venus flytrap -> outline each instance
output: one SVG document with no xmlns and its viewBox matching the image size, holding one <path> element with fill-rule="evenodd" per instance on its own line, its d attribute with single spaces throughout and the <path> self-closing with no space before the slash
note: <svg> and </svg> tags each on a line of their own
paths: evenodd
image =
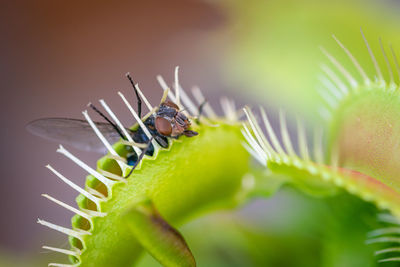
<svg viewBox="0 0 400 267">
<path fill-rule="evenodd" d="M 261 125 L 252 110 L 246 106 L 243 110 L 248 120 L 241 130 L 234 102 L 224 98 L 220 99 L 224 116 L 219 118 L 197 88 L 193 89 L 194 102 L 179 84 L 178 67 L 175 72 L 174 93 L 160 75 L 157 79 L 164 91 L 161 104 L 169 97 L 192 122 L 192 129 L 200 134 L 192 139 L 182 136 L 178 139 L 168 138 L 168 144 L 164 146 L 157 142 L 145 124 L 146 119 L 157 111 L 159 107 L 153 107 L 141 91 L 137 90 L 149 112 L 143 118 L 137 113 L 124 95 L 119 92 L 121 99 L 137 123 L 132 129 L 141 130 L 150 142 L 155 151 L 150 155 L 146 155 L 146 144 L 135 142 L 105 101 L 99 101 L 120 130 L 124 139 L 111 145 L 85 110 L 83 115 L 108 151 L 97 163 L 97 169 L 91 168 L 61 145 L 58 151 L 89 173 L 84 189 L 73 183 L 56 169 L 47 166 L 57 177 L 81 194 L 76 199 L 79 209 L 74 208 L 46 194 L 42 196 L 76 214 L 72 219 L 72 230 L 41 220 L 37 222 L 69 236 L 71 250 L 44 246 L 45 249 L 66 254 L 71 258 L 71 265 L 50 263 L 50 266 L 129 266 L 138 260 L 144 248 L 156 259 L 165 266 L 195 266 L 194 258 L 186 242 L 172 225 L 178 225 L 203 212 L 217 208 L 234 206 L 253 195 L 269 196 L 287 182 L 311 195 L 321 197 L 335 196 L 344 191 L 389 212 L 393 223 L 397 225 L 400 217 L 400 183 L 397 175 L 400 170 L 400 155 L 398 151 L 400 136 L 400 99 L 392 65 L 396 66 L 400 82 L 400 69 L 394 52 L 390 62 L 381 43 L 381 47 L 387 67 L 387 73 L 382 71 L 363 34 L 365 42 L 376 72 L 375 77 L 370 77 L 346 47 L 335 36 L 334 38 L 354 65 L 357 74 L 347 69 L 327 51 L 322 50 L 337 71 L 326 65 L 321 66 L 324 74 L 319 78 L 323 87 L 320 93 L 326 102 L 321 112 L 330 127 L 324 145 L 322 129 L 318 128 L 314 131 L 310 147 L 304 124 L 297 120 L 297 148 L 289 133 L 284 112 L 279 113 L 280 137 L 274 130 L 264 109 L 260 108 Z M 377 230 L 371 233 L 367 243 L 399 242 L 397 226 Z M 248 174 L 248 152 L 266 168 L 260 170 L 255 168 Z M 397 246 L 376 251 L 378 256 L 399 251 Z M 134 152 L 138 165 L 133 168 L 128 159 Z M 399 257 L 386 257 L 381 261 L 398 261 Z M 197 117 L 202 108 L 207 117 Z M 386 83 L 385 75 L 390 77 Z"/>
<path fill-rule="evenodd" d="M 78 209 L 46 194 L 42 196 L 76 214 L 72 217 L 72 229 L 67 228 L 39 219 L 38 223 L 65 234 L 69 237 L 71 249 L 42 246 L 46 249 L 70 256 L 71 264 L 62 264 L 52 263 L 48 266 L 130 266 L 138 260 L 144 248 L 165 266 L 195 266 L 195 261 L 184 239 L 171 225 L 177 225 L 201 213 L 214 209 L 234 206 L 243 200 L 243 192 L 249 190 L 249 177 L 242 178 L 247 171 L 248 154 L 240 143 L 242 139 L 237 114 L 233 102 L 226 99 L 221 100 L 224 116 L 218 117 L 209 104 L 204 102 L 200 89 L 194 89 L 193 94 L 197 103 L 196 105 L 179 85 L 178 74 L 176 69 L 174 86 L 175 94 L 171 91 L 161 77 L 157 77 L 164 92 L 161 103 L 166 100 L 167 96 L 179 106 L 191 120 L 193 129 L 200 135 L 190 138 L 182 136 L 178 139 L 168 138 L 168 145 L 164 149 L 153 137 L 143 122 L 156 111 L 139 89 L 138 92 L 150 112 L 141 119 L 123 93 L 118 94 L 137 123 L 132 129 L 141 129 L 153 145 L 154 151 L 152 155 L 145 154 L 143 144 L 136 143 L 104 100 L 99 101 L 126 139 L 113 144 L 109 142 L 87 111 L 83 112 L 85 118 L 109 153 L 99 160 L 96 169 L 89 166 L 62 146 L 57 151 L 75 163 L 89 174 L 83 188 L 72 182 L 56 168 L 47 166 L 56 176 L 79 193 L 77 199 Z M 130 175 L 125 178 L 132 170 L 132 166 L 128 164 L 127 157 L 132 153 L 136 153 L 136 159 L 143 157 Z M 199 105 L 204 105 L 204 112 L 208 117 L 203 116 L 197 118 Z"/>
<path fill-rule="evenodd" d="M 400 184 L 398 176 L 400 169 L 400 156 L 398 147 L 400 138 L 400 97 L 392 65 L 394 65 L 400 81 L 400 68 L 395 54 L 392 48 L 392 61 L 390 61 L 380 40 L 382 54 L 386 63 L 386 72 L 382 71 L 363 33 L 361 32 L 375 70 L 375 76 L 371 78 L 347 48 L 334 36 L 336 41 L 354 65 L 357 77 L 352 70 L 347 69 L 334 57 L 322 48 L 323 52 L 337 70 L 337 72 L 326 65 L 321 66 L 324 73 L 320 78 L 323 87 L 320 93 L 326 102 L 321 113 L 328 125 L 326 148 L 324 150 L 321 132 L 314 136 L 313 153 L 311 154 L 303 125 L 299 122 L 297 131 L 298 141 L 297 153 L 293 147 L 287 128 L 284 114 L 280 113 L 281 136 L 282 146 L 271 126 L 265 112 L 261 107 L 260 112 L 265 129 L 265 135 L 253 112 L 247 106 L 244 110 L 250 124 L 244 126 L 243 134 L 247 141 L 246 149 L 262 164 L 268 168 L 270 176 L 283 175 L 282 182 L 290 183 L 312 195 L 334 195 L 338 192 L 345 191 L 390 212 L 393 219 L 391 223 L 398 224 L 400 216 Z M 367 243 L 400 243 L 399 227 L 395 226 L 376 230 L 370 233 Z M 389 256 L 400 249 L 395 246 L 377 251 L 376 255 L 386 255 L 381 261 L 400 261 L 399 256 Z M 384 77 L 389 76 L 388 83 Z"/>
<path fill-rule="evenodd" d="M 314 145 L 314 156 L 309 154 L 303 128 L 300 125 L 298 134 L 300 155 L 297 155 L 294 149 L 288 133 L 283 115 L 280 116 L 280 122 L 282 131 L 283 149 L 277 141 L 273 142 L 274 146 L 268 141 L 276 139 L 274 131 L 268 131 L 269 135 L 265 136 L 262 132 L 260 127 L 252 111 L 247 106 L 244 110 L 249 120 L 252 132 L 245 126 L 243 134 L 250 145 L 246 147 L 252 155 L 253 155 L 274 174 L 283 175 L 282 179 L 295 185 L 309 194 L 321 196 L 335 194 L 339 188 L 343 188 L 350 193 L 354 194 L 367 201 L 373 202 L 380 207 L 389 209 L 395 214 L 400 216 L 400 195 L 393 189 L 383 183 L 356 171 L 349 170 L 339 167 L 336 156 L 331 156 L 331 162 L 321 159 L 322 147 L 319 139 Z M 269 123 L 266 119 L 264 124 L 268 125 Z"/>
</svg>

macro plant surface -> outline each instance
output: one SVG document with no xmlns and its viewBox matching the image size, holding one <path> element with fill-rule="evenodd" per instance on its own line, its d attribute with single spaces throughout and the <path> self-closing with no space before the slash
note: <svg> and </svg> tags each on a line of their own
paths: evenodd
<svg viewBox="0 0 400 267">
<path fill-rule="evenodd" d="M 76 214 L 72 219 L 72 229 L 62 227 L 40 219 L 38 223 L 68 235 L 71 247 L 69 250 L 45 246 L 43 248 L 69 255 L 72 264 L 60 264 L 52 263 L 48 266 L 130 266 L 139 258 L 144 248 L 161 263 L 166 266 L 195 266 L 195 261 L 187 245 L 182 237 L 171 225 L 177 225 L 200 213 L 217 208 L 234 206 L 241 202 L 247 188 L 243 182 L 243 176 L 247 171 L 248 154 L 240 144 L 241 137 L 238 116 L 232 101 L 223 98 L 221 101 L 224 117 L 217 117 L 197 88 L 193 92 L 199 106 L 204 105 L 204 113 L 208 116 L 194 117 L 199 112 L 197 107 L 179 85 L 176 68 L 175 85 L 175 94 L 170 91 L 163 79 L 159 77 L 160 83 L 164 90 L 163 103 L 168 95 L 188 117 L 192 118 L 192 129 L 198 132 L 198 136 L 190 137 L 168 138 L 168 146 L 164 149 L 152 137 L 141 119 L 123 95 L 119 94 L 137 122 L 133 129 L 141 128 L 151 142 L 155 150 L 152 156 L 144 155 L 143 145 L 135 143 L 106 103 L 102 99 L 100 102 L 109 115 L 124 133 L 127 141 L 122 140 L 113 145 L 108 142 L 86 111 L 82 113 L 90 125 L 108 150 L 108 154 L 99 160 L 96 171 L 84 163 L 62 146 L 57 151 L 73 161 L 89 173 L 84 189 L 73 183 L 50 165 L 47 166 L 56 176 L 80 193 L 76 199 L 79 209 L 74 208 L 46 194 L 42 195 Z M 139 162 L 133 172 L 127 177 L 133 167 L 127 163 L 128 154 L 135 150 Z M 141 96 L 150 112 L 145 118 L 156 111 L 139 90 Z M 141 153 L 145 156 L 140 160 Z"/>
<path fill-rule="evenodd" d="M 226 73 L 226 79 L 235 84 L 241 84 L 238 88 L 249 88 L 246 97 L 251 96 L 264 99 L 264 103 L 275 108 L 285 105 L 285 110 L 299 114 L 305 118 L 321 122 L 319 115 L 316 111 L 319 103 L 322 99 L 315 88 L 318 83 L 316 78 L 320 72 L 319 63 L 325 60 L 323 54 L 318 51 L 317 47 L 322 45 L 338 59 L 347 70 L 351 71 L 352 66 L 351 62 L 346 60 L 346 55 L 340 52 L 340 48 L 331 40 L 329 34 L 334 33 L 346 42 L 346 46 L 357 59 L 367 73 L 372 74 L 374 68 L 365 52 L 365 47 L 358 33 L 358 28 L 361 24 L 368 32 L 370 36 L 383 36 L 398 48 L 400 44 L 400 39 L 398 33 L 400 22 L 397 10 L 397 2 L 358 0 L 317 1 L 313 0 L 277 0 L 263 1 L 251 0 L 249 1 L 219 1 L 213 3 L 221 6 L 229 18 L 229 23 L 226 30 L 221 34 L 230 41 L 225 48 L 227 52 L 227 61 L 223 69 Z M 384 61 L 383 57 L 377 57 L 377 61 L 383 66 Z M 371 43 L 371 47 L 378 49 L 378 42 Z M 220 39 L 220 34 L 215 37 Z"/>
<path fill-rule="evenodd" d="M 50 266 L 130 266 L 136 262 L 144 249 L 162 264 L 166 266 L 195 266 L 195 260 L 182 236 L 171 226 L 182 224 L 201 213 L 218 208 L 233 207 L 254 195 L 270 196 L 282 186 L 288 184 L 312 196 L 325 198 L 334 205 L 340 203 L 346 208 L 338 213 L 348 213 L 343 218 L 353 218 L 355 213 L 360 221 L 381 209 L 389 212 L 379 216 L 380 221 L 396 225 L 365 233 L 381 223 L 361 224 L 338 221 L 343 226 L 329 234 L 321 266 L 348 266 L 349 261 L 343 255 L 344 249 L 358 254 L 362 259 L 357 266 L 369 264 L 371 249 L 351 250 L 356 241 L 360 247 L 366 246 L 363 239 L 368 238 L 367 243 L 381 243 L 386 244 L 399 243 L 400 183 L 397 174 L 400 168 L 400 155 L 398 151 L 400 136 L 400 103 L 399 92 L 400 70 L 394 51 L 388 58 L 381 43 L 382 55 L 387 65 L 385 70 L 380 67 L 363 34 L 376 74 L 371 78 L 357 60 L 339 40 L 335 39 L 354 66 L 354 70 L 348 70 L 334 57 L 322 49 L 336 70 L 324 64 L 321 82 L 325 88 L 319 92 L 326 101 L 320 112 L 327 123 L 326 127 L 321 126 L 314 131 L 310 147 L 304 125 L 298 119 L 297 128 L 297 141 L 293 142 L 288 130 L 284 112 L 279 113 L 280 137 L 276 134 L 264 109 L 260 108 L 259 112 L 263 125 L 259 124 L 256 114 L 248 107 L 243 108 L 248 120 L 241 128 L 234 103 L 224 98 L 221 102 L 225 115 L 219 118 L 208 104 L 203 107 L 207 117 L 196 118 L 198 108 L 180 87 L 176 69 L 175 82 L 175 95 L 171 92 L 165 82 L 158 78 L 164 91 L 163 103 L 168 95 L 193 122 L 192 129 L 198 132 L 198 136 L 192 137 L 168 138 L 168 146 L 163 148 L 146 131 L 142 121 L 156 111 L 139 91 L 150 113 L 143 118 L 138 115 L 123 95 L 119 94 L 137 122 L 133 129 L 141 128 L 154 147 L 153 156 L 144 155 L 143 145 L 137 144 L 124 132 L 126 139 L 113 144 L 109 144 L 86 111 L 83 114 L 109 152 L 99 160 L 95 171 L 61 146 L 57 151 L 76 163 L 90 174 L 83 189 L 74 184 L 52 167 L 48 166 L 57 176 L 80 193 L 77 198 L 78 210 L 46 194 L 46 198 L 76 213 L 72 220 L 72 229 L 64 228 L 42 220 L 39 223 L 69 235 L 71 250 L 66 250 L 45 246 L 44 248 L 70 255 L 71 265 L 50 263 Z M 396 254 L 400 249 L 396 246 L 379 247 L 376 254 L 381 262 L 399 261 Z M 246 150 L 267 169 L 261 171 L 257 168 L 248 169 L 248 154 Z M 134 150 L 138 159 L 143 152 L 144 157 L 129 176 L 132 167 L 127 160 Z M 101 99 L 101 104 L 120 129 L 124 129 L 107 104 Z M 199 106 L 205 101 L 199 90 L 195 90 L 194 95 Z M 323 127 L 327 132 L 324 142 Z M 343 196 L 344 191 L 353 197 Z"/>
<path fill-rule="evenodd" d="M 362 35 L 376 71 L 375 77 L 369 77 L 353 55 L 335 36 L 334 38 L 353 64 L 358 73 L 354 75 L 353 71 L 345 69 L 341 63 L 323 49 L 322 50 L 336 69 L 336 72 L 326 65 L 322 66 L 325 73 L 321 80 L 325 88 L 319 92 L 327 102 L 321 111 L 328 125 L 326 149 L 322 149 L 324 145 L 321 129 L 315 129 L 312 146 L 307 145 L 307 134 L 300 120 L 297 124 L 298 148 L 296 153 L 288 131 L 284 114 L 280 113 L 280 121 L 281 143 L 276 135 L 264 110 L 260 108 L 260 114 L 267 134 L 265 135 L 253 112 L 247 106 L 244 110 L 250 123 L 244 126 L 243 134 L 247 140 L 246 148 L 259 162 L 268 168 L 269 172 L 267 179 L 277 179 L 293 185 L 314 196 L 334 196 L 344 191 L 389 212 L 392 217 L 386 215 L 380 216 L 381 220 L 398 226 L 379 229 L 369 233 L 367 243 L 377 243 L 398 244 L 399 240 L 400 196 L 398 172 L 400 165 L 398 148 L 400 135 L 400 98 L 394 73 L 400 74 L 400 70 L 396 56 L 392 49 L 392 56 L 390 61 L 381 42 L 382 55 L 387 65 L 386 71 L 381 69 L 363 34 Z M 376 251 L 381 262 L 398 261 L 400 258 L 394 253 L 400 250 L 396 246 Z M 362 219 L 363 211 L 359 209 L 357 218 Z M 388 76 L 388 81 L 383 77 Z"/>
</svg>

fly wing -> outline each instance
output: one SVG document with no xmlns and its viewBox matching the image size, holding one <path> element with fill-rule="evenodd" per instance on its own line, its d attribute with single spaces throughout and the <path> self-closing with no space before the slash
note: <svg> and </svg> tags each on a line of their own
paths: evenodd
<svg viewBox="0 0 400 267">
<path fill-rule="evenodd" d="M 31 122 L 26 126 L 27 130 L 33 134 L 52 141 L 70 145 L 78 149 L 88 151 L 105 152 L 106 150 L 103 144 L 87 121 L 83 120 L 66 118 L 46 118 L 40 119 Z M 110 123 L 95 122 L 96 125 L 105 138 L 112 144 L 118 141 L 121 138 Z"/>
</svg>

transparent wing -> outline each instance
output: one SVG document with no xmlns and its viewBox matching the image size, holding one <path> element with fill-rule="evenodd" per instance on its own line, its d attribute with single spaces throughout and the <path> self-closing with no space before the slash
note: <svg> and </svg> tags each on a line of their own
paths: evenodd
<svg viewBox="0 0 400 267">
<path fill-rule="evenodd" d="M 52 141 L 70 145 L 78 149 L 88 151 L 105 152 L 106 150 L 103 144 L 97 136 L 87 121 L 83 120 L 66 118 L 43 118 L 31 122 L 26 126 L 27 130 L 33 134 Z M 118 141 L 120 137 L 113 127 L 113 126 L 107 123 L 95 122 L 96 125 L 108 141 L 112 144 Z"/>
</svg>

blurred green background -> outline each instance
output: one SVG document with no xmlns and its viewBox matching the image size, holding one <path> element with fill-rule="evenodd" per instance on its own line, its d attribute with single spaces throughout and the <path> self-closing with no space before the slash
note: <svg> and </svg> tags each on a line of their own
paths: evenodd
<svg viewBox="0 0 400 267">
<path fill-rule="evenodd" d="M 229 26 L 225 30 L 226 54 L 225 77 L 230 84 L 236 84 L 235 88 L 242 94 L 257 100 L 262 103 L 284 108 L 311 120 L 319 120 L 318 109 L 322 100 L 317 91 L 321 83 L 318 78 L 323 73 L 320 67 L 322 63 L 332 66 L 325 55 L 321 52 L 320 47 L 324 48 L 343 64 L 357 79 L 361 79 L 350 61 L 332 37 L 333 34 L 351 51 L 373 80 L 375 73 L 373 66 L 360 32 L 362 28 L 381 66 L 386 66 L 378 41 L 380 37 L 386 45 L 386 52 L 390 55 L 388 43 L 392 44 L 395 49 L 400 47 L 400 37 L 398 33 L 400 22 L 398 14 L 399 8 L 399 3 L 395 1 L 372 1 L 368 0 L 336 1 L 303 0 L 263 1 L 251 0 L 249 1 L 224 1 L 220 3 L 229 15 Z"/>
<path fill-rule="evenodd" d="M 69 203 L 74 203 L 75 192 L 58 183 L 42 166 L 50 162 L 68 169 L 73 181 L 82 185 L 85 173 L 77 171 L 62 158 L 54 158 L 56 146 L 25 133 L 24 126 L 29 120 L 49 116 L 78 117 L 89 101 L 104 98 L 119 111 L 116 90 L 130 90 L 123 76 L 127 71 L 131 72 L 154 104 L 158 101 L 161 92 L 154 77 L 160 72 L 171 82 L 174 65 L 181 65 L 181 78 L 184 88 L 199 84 L 213 105 L 218 104 L 218 97 L 226 94 L 236 99 L 239 104 L 264 105 L 273 115 L 280 108 L 303 117 L 312 125 L 323 123 L 318 113 L 322 101 L 316 90 L 320 87 L 321 63 L 330 64 L 318 47 L 323 46 L 358 77 L 347 57 L 331 37 L 333 33 L 347 46 L 372 77 L 374 70 L 359 30 L 361 26 L 374 51 L 380 51 L 378 38 L 382 37 L 385 44 L 391 43 L 395 49 L 400 49 L 399 18 L 400 3 L 396 1 L 342 1 L 290 0 L 276 1 L 193 1 L 175 0 L 166 2 L 154 1 L 120 1 L 113 3 L 106 1 L 22 1 L 2 2 L 0 22 L 2 61 L 0 62 L 2 83 L 0 116 L 3 123 L 1 159 L 2 178 L 0 190 L 0 201 L 3 212 L 0 224 L 0 266 L 42 266 L 50 261 L 60 262 L 64 258 L 53 253 L 42 253 L 41 245 L 68 246 L 65 237 L 36 225 L 36 218 L 40 217 L 65 226 L 69 225 L 70 214 L 39 198 L 41 193 L 49 193 Z M 325 200 L 312 199 L 290 188 L 267 200 L 249 200 L 248 205 L 236 211 L 228 211 L 200 218 L 183 226 L 182 230 L 200 266 L 375 266 L 375 260 L 371 255 L 373 248 L 364 244 L 366 231 L 376 226 L 374 208 L 347 195 Z M 79 153 L 82 158 L 93 165 L 99 155 Z M 157 265 L 146 255 L 140 266 Z M 385 67 L 381 53 L 377 53 L 377 60 Z M 273 126 L 277 128 L 275 116 L 271 116 Z M 132 123 L 127 117 L 123 115 L 126 124 Z"/>
</svg>

